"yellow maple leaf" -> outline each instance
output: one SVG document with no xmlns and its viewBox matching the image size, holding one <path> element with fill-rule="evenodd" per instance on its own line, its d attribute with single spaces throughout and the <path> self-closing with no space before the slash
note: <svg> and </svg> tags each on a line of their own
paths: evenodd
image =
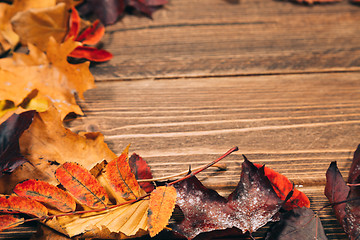
<svg viewBox="0 0 360 240">
<path fill-rule="evenodd" d="M 71 112 L 78 114 L 82 114 L 80 107 L 76 104 L 76 100 L 73 93 L 77 92 L 82 99 L 83 94 L 86 90 L 95 87 L 94 79 L 89 69 L 89 62 L 78 64 L 71 64 L 67 62 L 67 55 L 80 44 L 69 39 L 65 42 L 61 44 L 57 43 L 55 39 L 50 36 L 47 48 L 46 54 L 32 44 L 29 44 L 29 54 L 18 53 L 14 53 L 13 58 L 0 59 L 0 75 L 2 76 L 0 80 L 0 95 L 3 100 L 9 100 L 18 106 L 35 88 L 38 92 L 38 96 L 43 98 L 47 97 L 61 113 L 61 118 L 64 119 L 67 114 Z"/>
</svg>

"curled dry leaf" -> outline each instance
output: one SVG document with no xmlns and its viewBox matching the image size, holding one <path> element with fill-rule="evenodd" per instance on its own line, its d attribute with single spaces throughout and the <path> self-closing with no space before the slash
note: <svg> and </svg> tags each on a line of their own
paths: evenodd
<svg viewBox="0 0 360 240">
<path fill-rule="evenodd" d="M 184 220 L 178 224 L 171 225 L 173 229 L 186 237 L 190 239 L 203 232 L 207 232 L 215 230 L 220 230 L 235 227 L 239 229 L 244 233 L 247 232 L 252 233 L 267 223 L 272 220 L 273 216 L 279 211 L 282 206 L 284 201 L 279 198 L 273 189 L 269 180 L 265 175 L 263 166 L 259 169 L 246 159 L 242 165 L 242 171 L 240 181 L 234 192 L 226 199 L 221 196 L 215 191 L 204 187 L 196 177 L 192 177 L 179 183 L 174 185 L 178 194 L 177 204 L 181 209 L 184 214 Z"/>
<path fill-rule="evenodd" d="M 19 144 L 19 138 L 32 122 L 35 111 L 29 111 L 18 114 L 14 114 L 8 119 L 0 125 L 0 177 L 6 172 L 10 173 L 16 169 L 19 166 L 27 161 L 21 154 Z"/>
<path fill-rule="evenodd" d="M 23 223 L 24 223 L 24 218 L 18 217 L 20 216 L 13 215 L 3 214 L 5 215 L 0 215 L 0 231 L 11 228 L 15 227 Z"/>
<path fill-rule="evenodd" d="M 20 196 L 7 196 L 4 195 L 0 196 L 0 210 L 1 212 L 12 213 L 24 213 L 33 216 L 38 217 L 42 217 L 47 216 L 48 212 L 47 208 L 40 203 L 34 200 L 32 200 L 28 198 Z"/>
<path fill-rule="evenodd" d="M 148 219 L 149 233 L 152 238 L 159 233 L 168 223 L 173 211 L 174 210 L 177 196 L 176 189 L 172 186 L 160 186 L 153 191 L 150 196 L 150 201 L 148 213 L 149 221 Z"/>
<path fill-rule="evenodd" d="M 91 208 L 105 208 L 109 200 L 107 194 L 105 190 L 90 172 L 78 164 L 68 162 L 63 164 L 55 171 L 55 175 L 59 182 L 81 203 Z"/>
<path fill-rule="evenodd" d="M 53 208 L 55 208 L 63 212 L 70 212 L 74 211 L 76 207 L 76 203 L 74 199 L 66 192 L 57 187 L 54 186 L 46 182 L 38 180 L 31 179 L 18 184 L 17 184 L 13 191 L 19 196 L 26 197 L 35 200 Z"/>
</svg>

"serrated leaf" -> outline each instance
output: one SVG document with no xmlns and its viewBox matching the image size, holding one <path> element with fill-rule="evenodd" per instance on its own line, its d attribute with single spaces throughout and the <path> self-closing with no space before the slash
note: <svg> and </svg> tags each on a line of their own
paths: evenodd
<svg viewBox="0 0 360 240">
<path fill-rule="evenodd" d="M 118 158 L 116 158 L 109 162 L 105 169 L 105 175 L 112 188 L 124 199 L 137 199 L 140 195 L 140 187 L 134 175 L 131 171 L 128 161 L 128 153 L 129 145 Z"/>
<path fill-rule="evenodd" d="M 105 208 L 109 200 L 106 191 L 89 171 L 77 163 L 73 163 L 67 162 L 62 165 L 55 171 L 55 175 L 59 182 L 81 203 L 91 208 Z"/>
<path fill-rule="evenodd" d="M 10 215 L 0 215 L 0 231 L 11 228 L 15 227 L 23 223 L 24 223 L 24 218 L 18 217 L 20 216 Z"/>
<path fill-rule="evenodd" d="M 41 217 L 45 216 L 49 213 L 48 212 L 47 208 L 40 203 L 36 201 L 29 199 L 25 197 L 17 196 L 6 196 L 4 195 L 0 197 L 0 210 L 1 212 L 14 213 L 24 213 L 33 216 L 37 217 Z"/>
<path fill-rule="evenodd" d="M 57 209 L 63 212 L 70 212 L 74 211 L 76 207 L 76 203 L 72 196 L 59 188 L 52 185 L 46 182 L 38 180 L 31 179 L 18 184 L 16 186 L 13 191 L 19 196 L 23 196 L 43 203 L 49 206 Z"/>
<path fill-rule="evenodd" d="M 177 197 L 176 189 L 172 186 L 160 186 L 153 191 L 150 196 L 150 201 L 148 213 L 149 220 L 148 223 L 149 233 L 152 238 L 159 233 L 167 225 L 170 218 L 174 209 Z"/>
</svg>

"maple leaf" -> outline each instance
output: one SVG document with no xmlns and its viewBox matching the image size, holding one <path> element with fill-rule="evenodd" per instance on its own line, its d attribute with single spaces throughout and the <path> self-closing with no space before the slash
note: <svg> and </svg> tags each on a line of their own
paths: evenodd
<svg viewBox="0 0 360 240">
<path fill-rule="evenodd" d="M 150 198 L 149 209 L 148 213 L 149 219 L 149 232 L 151 237 L 153 237 L 159 233 L 168 223 L 168 221 L 172 214 L 176 202 L 177 196 L 176 189 L 172 186 L 159 186 L 151 193 Z"/>
<path fill-rule="evenodd" d="M 304 207 L 301 208 L 296 208 L 290 211 L 283 214 L 280 221 L 273 225 L 270 230 L 267 234 L 265 240 L 301 240 L 308 239 L 327 240 L 323 227 L 319 218 L 311 209 Z"/>
<path fill-rule="evenodd" d="M 100 41 L 103 36 L 105 32 L 105 28 L 98 19 L 95 21 L 80 34 L 81 19 L 76 9 L 73 6 L 72 11 L 70 18 L 70 28 L 68 33 L 66 39 L 72 38 L 76 41 L 81 42 L 86 45 L 95 45 Z M 71 53 L 70 51 L 69 57 L 82 59 L 83 58 L 91 61 L 98 62 L 102 62 L 110 60 L 113 57 L 112 54 L 105 50 L 87 46 L 77 46 Z"/>
<path fill-rule="evenodd" d="M 92 168 L 95 164 L 103 159 L 110 161 L 117 156 L 108 147 L 104 140 L 102 133 L 81 133 L 77 134 L 72 132 L 68 129 L 64 128 L 60 117 L 60 113 L 54 108 L 50 107 L 46 112 L 36 113 L 32 123 L 28 130 L 24 132 L 20 139 L 20 146 L 21 152 L 28 160 L 31 164 L 27 163 L 23 165 L 10 175 L 0 178 L 0 192 L 10 193 L 16 184 L 27 179 L 35 178 L 56 185 L 57 183 L 54 173 L 58 166 L 68 161 L 76 162 L 88 169 Z"/>
<path fill-rule="evenodd" d="M 285 200 L 289 193 L 293 191 L 291 198 L 287 201 L 285 203 L 283 207 L 284 209 L 289 210 L 299 207 L 305 207 L 309 208 L 310 206 L 310 201 L 306 195 L 294 187 L 293 185 L 287 177 L 271 169 L 264 166 L 263 165 L 264 168 L 265 176 L 267 176 L 271 183 L 275 191 L 281 200 Z M 262 165 L 255 163 L 254 164 L 254 165 L 259 168 L 263 166 Z"/>
<path fill-rule="evenodd" d="M 65 3 L 60 3 L 55 6 L 47 7 L 49 8 L 32 9 L 23 12 L 19 12 L 12 17 L 11 22 L 14 30 L 20 37 L 20 41 L 22 45 L 26 45 L 29 43 L 33 44 L 42 50 L 46 51 L 49 37 L 53 37 L 58 43 L 63 41 L 67 31 L 67 26 L 69 17 L 69 13 L 68 8 Z"/>
<path fill-rule="evenodd" d="M 74 112 L 78 114 L 83 114 L 80 108 L 77 104 L 73 92 L 77 92 L 82 99 L 83 94 L 86 90 L 94 87 L 94 79 L 88 68 L 89 62 L 74 65 L 67 62 L 67 56 L 73 49 L 79 45 L 73 41 L 69 40 L 59 45 L 53 38 L 49 38 L 46 54 L 32 44 L 29 44 L 29 54 L 14 53 L 12 58 L 0 59 L 0 75 L 2 76 L 0 80 L 0 94 L 4 100 L 11 100 L 15 106 L 19 104 L 36 88 L 39 96 L 49 99 L 61 113 L 62 119 L 70 112 Z M 27 78 L 27 82 L 22 80 Z"/>
<path fill-rule="evenodd" d="M 174 185 L 178 194 L 177 204 L 181 209 L 184 214 L 185 218 L 181 223 L 173 225 L 173 229 L 186 237 L 190 239 L 201 233 L 216 230 L 220 230 L 235 227 L 239 229 L 244 233 L 247 232 L 252 233 L 270 221 L 274 215 L 278 212 L 284 203 L 277 195 L 273 189 L 269 180 L 265 175 L 263 166 L 259 169 L 245 158 L 242 167 L 242 171 L 240 181 L 234 192 L 226 199 L 221 196 L 215 191 L 204 187 L 195 176 Z"/>
<path fill-rule="evenodd" d="M 15 170 L 19 166 L 27 161 L 20 153 L 19 138 L 23 133 L 31 124 L 35 113 L 34 111 L 30 111 L 19 114 L 14 114 L 8 119 L 0 125 L 0 177 L 6 172 L 11 172 Z"/>
<path fill-rule="evenodd" d="M 337 167 L 336 162 L 332 162 L 329 167 L 326 174 L 326 179 L 325 194 L 331 204 L 334 204 L 333 209 L 338 220 L 349 237 L 351 239 L 358 239 L 360 236 L 360 191 L 357 185 L 359 185 L 360 181 L 359 177 L 360 173 L 359 169 L 360 167 L 360 144 L 356 150 L 354 154 L 352 165 L 350 169 L 349 176 L 349 182 L 350 186 L 347 185 Z"/>
<path fill-rule="evenodd" d="M 153 177 L 151 170 L 147 163 L 143 158 L 138 155 L 134 153 L 129 159 L 129 165 L 137 180 L 146 179 L 152 179 Z M 152 192 L 154 189 L 154 184 L 151 182 L 139 182 L 139 184 L 143 190 L 148 193 Z"/>
</svg>

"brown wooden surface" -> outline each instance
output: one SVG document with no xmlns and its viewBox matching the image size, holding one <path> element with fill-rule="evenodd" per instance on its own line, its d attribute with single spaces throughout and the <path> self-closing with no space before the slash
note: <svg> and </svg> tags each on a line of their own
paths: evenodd
<svg viewBox="0 0 360 240">
<path fill-rule="evenodd" d="M 107 28 L 107 33 L 103 41 L 104 47 L 115 55 L 114 59 L 104 64 L 95 65 L 92 69 L 97 81 L 97 88 L 86 92 L 84 101 L 79 101 L 85 115 L 65 124 L 74 131 L 101 131 L 110 148 L 118 154 L 131 142 L 131 152 L 136 152 L 148 161 L 156 177 L 177 173 L 212 161 L 234 145 L 239 146 L 240 150 L 223 161 L 228 167 L 227 171 L 220 172 L 210 169 L 198 176 L 207 185 L 226 195 L 233 190 L 239 179 L 243 153 L 252 161 L 264 164 L 284 174 L 310 197 L 313 209 L 319 209 L 329 203 L 324 195 L 325 173 L 331 161 L 337 161 L 343 176 L 347 177 L 353 153 L 360 141 L 360 7 L 352 5 L 345 1 L 335 4 L 304 6 L 283 1 L 261 0 L 240 0 L 238 4 L 232 4 L 222 0 L 172 0 L 165 8 L 155 13 L 152 20 L 135 16 L 127 16 L 121 21 Z M 329 208 L 319 213 L 329 239 L 347 239 Z"/>
</svg>

